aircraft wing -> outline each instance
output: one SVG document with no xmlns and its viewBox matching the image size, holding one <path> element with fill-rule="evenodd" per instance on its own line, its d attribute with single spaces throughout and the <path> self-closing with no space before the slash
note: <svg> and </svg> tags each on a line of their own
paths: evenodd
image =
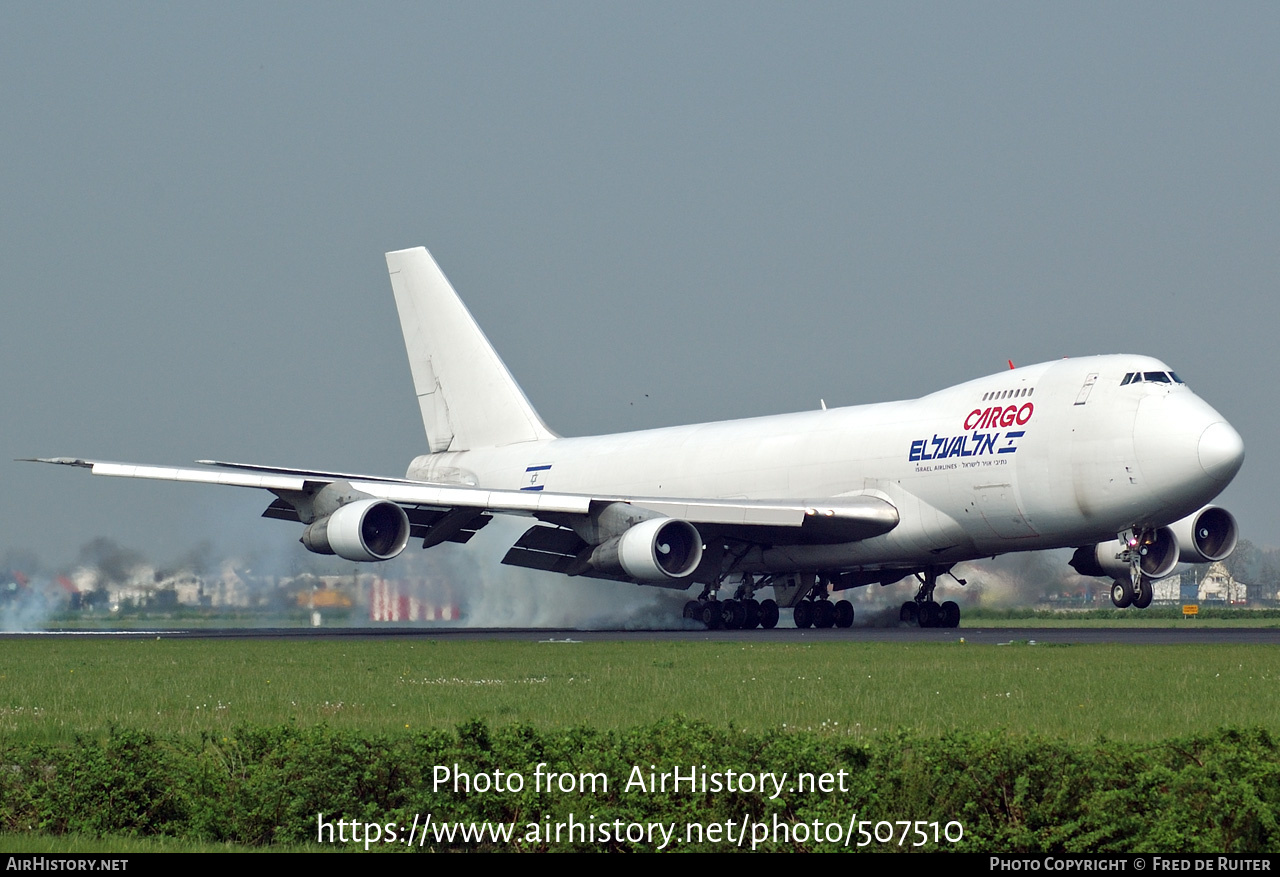
<svg viewBox="0 0 1280 877">
<path fill-rule="evenodd" d="M 30 460 L 87 469 L 94 475 L 268 489 L 278 497 L 264 512 L 265 517 L 301 521 L 294 499 L 314 495 L 328 485 L 340 483 L 359 493 L 400 505 L 409 520 L 411 538 L 422 538 L 424 548 L 446 541 L 465 542 L 496 513 L 534 517 L 542 522 L 526 532 L 502 561 L 511 565 L 596 576 L 596 572 L 576 569 L 574 562 L 588 546 L 572 524 L 595 516 L 616 503 L 638 510 L 637 518 L 665 517 L 688 521 L 703 533 L 752 544 L 819 544 L 858 541 L 887 533 L 899 523 L 898 509 L 882 497 L 859 495 L 809 501 L 683 498 L 576 494 L 431 483 L 398 478 L 200 460 L 208 468 L 190 468 L 135 464 L 67 457 Z M 600 577 L 628 580 L 625 576 L 605 575 Z"/>
</svg>

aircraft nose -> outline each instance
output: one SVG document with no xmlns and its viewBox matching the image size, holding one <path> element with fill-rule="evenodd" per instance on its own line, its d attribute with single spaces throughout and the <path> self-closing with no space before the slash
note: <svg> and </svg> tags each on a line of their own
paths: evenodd
<svg viewBox="0 0 1280 877">
<path fill-rule="evenodd" d="M 1204 505 L 1219 493 L 1237 472 L 1243 460 L 1243 443 L 1240 436 L 1220 414 L 1189 391 L 1167 394 L 1154 394 L 1141 400 L 1134 424 L 1134 446 L 1145 485 L 1155 498 L 1170 506 L 1182 507 Z"/>
<path fill-rule="evenodd" d="M 1201 467 L 1210 477 L 1225 484 L 1231 480 L 1241 467 L 1244 457 L 1244 448 L 1241 436 L 1231 425 L 1224 421 L 1219 421 L 1209 425 L 1200 436 L 1198 448 L 1198 456 Z"/>
</svg>

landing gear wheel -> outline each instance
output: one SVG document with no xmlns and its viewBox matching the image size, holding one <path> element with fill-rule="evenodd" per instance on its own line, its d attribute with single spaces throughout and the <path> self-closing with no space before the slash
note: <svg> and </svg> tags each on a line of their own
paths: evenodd
<svg viewBox="0 0 1280 877">
<path fill-rule="evenodd" d="M 1118 608 L 1123 609 L 1133 604 L 1134 596 L 1131 584 L 1120 580 L 1115 580 L 1112 585 L 1111 590 L 1111 598 L 1114 605 Z"/>
<path fill-rule="evenodd" d="M 745 627 L 746 611 L 741 602 L 737 600 L 722 601 L 721 607 L 722 620 L 724 629 L 735 630 Z"/>
<path fill-rule="evenodd" d="M 814 601 L 814 626 L 823 629 L 827 629 L 834 626 L 836 619 L 836 611 L 833 605 L 827 600 Z"/>
<path fill-rule="evenodd" d="M 1136 593 L 1132 602 L 1133 607 L 1139 609 L 1145 609 L 1149 607 L 1153 599 L 1154 593 L 1153 584 L 1144 577 L 1140 582 Z"/>
<path fill-rule="evenodd" d="M 772 629 L 776 627 L 779 619 L 779 608 L 775 600 L 767 599 L 760 603 L 759 612 L 759 626 L 764 629 Z"/>
<path fill-rule="evenodd" d="M 691 600 L 684 605 L 683 614 L 683 619 L 697 620 L 701 621 L 701 611 L 702 605 L 699 601 Z"/>
<path fill-rule="evenodd" d="M 745 611 L 745 623 L 742 625 L 743 629 L 753 629 L 760 625 L 761 615 L 761 605 L 756 599 L 749 599 L 740 602 Z"/>
<path fill-rule="evenodd" d="M 800 629 L 807 629 L 814 623 L 814 610 L 812 601 L 806 600 L 801 600 L 794 608 L 794 622 L 796 627 Z"/>
<path fill-rule="evenodd" d="M 702 604 L 701 618 L 707 629 L 712 630 L 720 629 L 723 624 L 721 607 L 719 602 L 707 602 Z"/>
<path fill-rule="evenodd" d="M 935 601 L 929 600 L 919 604 L 918 624 L 922 628 L 931 628 L 938 627 L 941 619 L 941 609 Z"/>
<path fill-rule="evenodd" d="M 916 603 L 908 601 L 903 603 L 900 609 L 900 622 L 908 624 L 916 624 L 918 621 L 918 607 Z"/>
<path fill-rule="evenodd" d="M 946 628 L 958 628 L 961 615 L 960 606 L 955 601 L 947 601 L 941 604 L 941 615 L 940 626 Z"/>
<path fill-rule="evenodd" d="M 852 604 L 846 600 L 841 600 L 835 604 L 835 626 L 838 628 L 849 628 L 853 625 L 855 614 Z"/>
</svg>

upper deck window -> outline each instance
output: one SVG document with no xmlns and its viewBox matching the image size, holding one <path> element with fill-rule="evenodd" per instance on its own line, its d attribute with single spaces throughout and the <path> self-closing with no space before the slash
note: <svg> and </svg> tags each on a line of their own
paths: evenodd
<svg viewBox="0 0 1280 877">
<path fill-rule="evenodd" d="M 1021 388 L 999 391 L 990 391 L 984 394 L 982 398 L 984 402 L 988 401 L 1003 400 L 1011 398 L 1019 398 L 1031 396 L 1034 391 L 1034 387 L 1021 387 Z"/>
</svg>

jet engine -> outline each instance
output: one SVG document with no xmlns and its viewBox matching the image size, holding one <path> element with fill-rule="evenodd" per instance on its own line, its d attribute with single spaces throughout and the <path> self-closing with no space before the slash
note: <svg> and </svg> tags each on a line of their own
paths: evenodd
<svg viewBox="0 0 1280 877">
<path fill-rule="evenodd" d="M 1119 539 L 1104 543 L 1078 548 L 1069 563 L 1080 575 L 1128 580 L 1130 575 L 1129 563 L 1118 558 L 1127 548 Z M 1171 527 L 1164 527 L 1155 531 L 1155 541 L 1140 548 L 1140 566 L 1142 574 L 1150 580 L 1156 580 L 1169 575 L 1178 564 L 1180 552 L 1179 541 Z"/>
<path fill-rule="evenodd" d="M 1223 560 L 1233 552 L 1238 541 L 1238 527 L 1234 516 L 1225 509 L 1214 506 L 1207 506 L 1192 515 L 1174 523 L 1171 527 L 1178 541 L 1181 563 L 1207 563 Z"/>
<path fill-rule="evenodd" d="M 641 521 L 598 546 L 592 554 L 589 563 L 590 567 L 614 573 L 621 572 L 639 581 L 661 583 L 690 576 L 701 562 L 703 547 L 700 534 L 691 523 L 679 519 L 659 517 Z"/>
<path fill-rule="evenodd" d="M 388 560 L 397 556 L 406 547 L 410 534 L 410 527 L 406 512 L 395 503 L 383 499 L 370 498 L 351 502 L 341 506 L 327 516 L 315 521 L 306 527 L 300 540 L 308 550 L 321 554 L 335 554 L 347 560 L 364 562 Z"/>
</svg>

